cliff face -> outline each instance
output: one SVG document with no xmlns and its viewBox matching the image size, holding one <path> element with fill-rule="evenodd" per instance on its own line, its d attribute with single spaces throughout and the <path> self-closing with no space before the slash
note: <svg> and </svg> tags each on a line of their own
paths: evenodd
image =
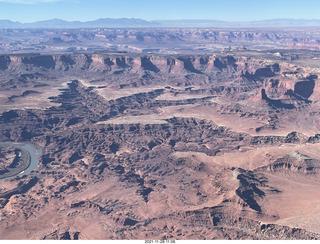
<svg viewBox="0 0 320 244">
<path fill-rule="evenodd" d="M 36 70 L 38 67 L 46 70 L 58 70 L 67 71 L 68 69 L 81 70 L 87 70 L 110 71 L 121 70 L 136 71 L 140 70 L 151 71 L 155 73 L 159 72 L 166 73 L 177 72 L 175 73 L 192 72 L 197 73 L 206 71 L 210 72 L 213 68 L 220 69 L 228 68 L 228 57 L 222 63 L 220 59 L 208 56 L 203 58 L 187 57 L 144 56 L 141 57 L 128 55 L 115 56 L 100 55 L 96 54 L 89 55 L 83 54 L 73 54 L 69 55 L 45 55 L 29 56 L 25 57 L 21 56 L 1 56 L 0 58 L 1 70 L 25 69 Z"/>
<path fill-rule="evenodd" d="M 91 53 L 102 49 L 116 51 L 123 51 L 141 53 L 145 53 L 150 52 L 162 54 L 184 53 L 191 54 L 205 54 L 231 47 L 234 48 L 258 50 L 286 49 L 295 50 L 303 49 L 306 50 L 319 50 L 319 31 L 315 28 L 310 28 L 283 29 L 281 27 L 272 29 L 260 28 L 250 29 L 246 28 L 222 29 L 211 28 L 147 29 L 107 29 L 103 28 L 78 30 L 80 29 L 39 29 L 35 30 L 29 29 L 14 29 L 16 30 L 4 29 L 0 30 L 2 39 L 0 46 L 0 54 L 13 53 L 24 53 L 27 51 L 45 54 L 60 53 L 81 53 L 86 52 Z"/>
<path fill-rule="evenodd" d="M 302 68 L 292 64 L 275 62 L 243 57 L 227 55 L 188 56 L 188 55 L 181 56 L 133 55 L 72 54 L 68 55 L 39 55 L 17 56 L 0 56 L 0 70 L 5 73 L 13 73 L 14 75 L 26 73 L 37 74 L 45 73 L 53 75 L 64 74 L 67 76 L 75 75 L 79 77 L 100 76 L 112 76 L 115 74 L 119 76 L 137 76 L 144 77 L 151 84 L 158 79 L 162 80 L 168 77 L 169 83 L 174 83 L 178 84 L 182 83 L 189 84 L 203 84 L 207 85 L 212 82 L 216 84 L 221 84 L 221 88 L 225 88 L 231 86 L 236 90 L 244 86 L 250 89 L 260 88 L 251 99 L 253 101 L 261 100 L 261 89 L 264 89 L 266 96 L 270 96 L 271 99 L 281 99 L 302 102 L 312 98 L 316 98 L 314 91 L 318 89 L 317 75 L 309 75 L 312 71 L 307 68 Z M 29 75 L 25 75 L 22 79 L 27 79 Z"/>
<path fill-rule="evenodd" d="M 272 76 L 275 72 L 279 72 L 280 68 L 278 64 L 265 68 L 265 64 L 256 60 L 237 58 L 229 56 L 180 56 L 134 55 L 122 56 L 91 54 L 93 55 L 83 54 L 72 54 L 68 55 L 39 55 L 17 56 L 0 56 L 0 65 L 1 70 L 24 70 L 29 69 L 32 71 L 37 69 L 50 70 L 59 70 L 66 71 L 69 69 L 82 70 L 112 71 L 117 70 L 136 71 L 141 70 L 165 73 L 207 73 L 221 71 L 229 72 L 242 71 L 247 74 L 254 75 L 257 79 L 260 76 Z M 265 69 L 258 70 L 260 65 Z"/>
<path fill-rule="evenodd" d="M 199 55 L 118 54 L 13 55 L 0 56 L 0 141 L 17 141 L 34 143 L 45 149 L 39 160 L 39 167 L 29 175 L 5 180 L 0 190 L 0 236 L 5 239 L 185 239 L 318 239 L 320 231 L 313 215 L 314 207 L 304 207 L 318 204 L 319 188 L 319 135 L 318 78 L 313 69 L 283 62 L 231 54 Z M 284 204 L 280 199 L 291 199 L 290 203 Z M 280 221 L 291 221 L 290 225 L 279 224 Z M 306 223 L 299 221 L 303 217 L 307 219 Z"/>
<path fill-rule="evenodd" d="M 200 56 L 196 55 L 171 55 L 147 55 L 123 54 L 119 55 L 115 54 L 75 54 L 53 55 L 33 55 L 4 55 L 0 56 L 0 67 L 2 71 L 12 70 L 21 71 L 28 69 L 33 72 L 40 68 L 45 71 L 56 70 L 68 71 L 69 69 L 78 70 L 115 71 L 113 70 L 134 71 L 143 70 L 158 73 L 190 73 L 203 74 L 221 71 L 226 73 L 241 72 L 248 78 L 255 79 L 260 79 L 272 77 L 282 73 L 285 76 L 301 75 L 302 69 L 296 66 L 285 63 L 280 63 L 254 58 L 250 58 L 238 56 L 227 55 L 204 55 Z"/>
</svg>

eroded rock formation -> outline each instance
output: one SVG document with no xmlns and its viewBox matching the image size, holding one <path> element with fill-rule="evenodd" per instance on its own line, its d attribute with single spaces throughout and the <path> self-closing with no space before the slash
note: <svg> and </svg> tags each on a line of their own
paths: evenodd
<svg viewBox="0 0 320 244">
<path fill-rule="evenodd" d="M 4 239 L 234 239 L 318 239 L 320 231 L 315 220 L 309 217 L 317 211 L 305 207 L 304 199 L 309 199 L 308 205 L 317 204 L 318 180 L 319 143 L 318 76 L 314 69 L 288 62 L 228 54 L 202 55 L 65 54 L 61 55 L 9 55 L 0 57 L 1 91 L 4 95 L 0 118 L 0 141 L 25 141 L 42 146 L 45 150 L 40 159 L 39 167 L 29 175 L 1 181 L 0 196 L 1 209 L 0 236 Z M 286 205 L 281 199 L 289 199 L 295 203 Z"/>
</svg>

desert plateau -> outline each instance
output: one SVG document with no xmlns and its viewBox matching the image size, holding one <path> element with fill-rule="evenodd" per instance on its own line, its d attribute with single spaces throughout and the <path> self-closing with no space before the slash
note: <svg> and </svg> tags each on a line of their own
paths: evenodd
<svg viewBox="0 0 320 244">
<path fill-rule="evenodd" d="M 5 240 L 199 240 L 320 240 L 320 31 L 315 27 L 286 29 L 279 27 L 182 28 L 152 27 L 140 28 L 8 28 L 0 28 L 0 239 Z"/>
</svg>

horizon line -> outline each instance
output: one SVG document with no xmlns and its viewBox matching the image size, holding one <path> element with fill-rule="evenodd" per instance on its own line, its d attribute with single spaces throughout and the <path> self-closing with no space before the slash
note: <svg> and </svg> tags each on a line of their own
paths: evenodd
<svg viewBox="0 0 320 244">
<path fill-rule="evenodd" d="M 89 20 L 68 20 L 60 18 L 54 18 L 38 20 L 30 22 L 14 21 L 16 20 L 6 19 L 0 19 L 0 21 L 8 21 L 16 23 L 27 24 L 38 22 L 55 20 L 59 20 L 67 22 L 82 22 L 82 23 L 86 22 L 95 21 L 103 19 L 117 20 L 124 19 L 141 20 L 149 22 L 166 21 L 216 21 L 230 23 L 243 23 L 254 22 L 275 21 L 283 20 L 294 21 L 320 21 L 320 18 L 317 19 L 313 18 L 273 18 L 269 19 L 251 20 L 236 20 L 230 21 L 226 20 L 214 19 L 203 19 L 199 18 L 181 19 L 159 19 L 149 20 L 141 18 L 133 17 L 124 17 L 114 18 L 106 17 L 102 17 L 100 18 Z"/>
</svg>

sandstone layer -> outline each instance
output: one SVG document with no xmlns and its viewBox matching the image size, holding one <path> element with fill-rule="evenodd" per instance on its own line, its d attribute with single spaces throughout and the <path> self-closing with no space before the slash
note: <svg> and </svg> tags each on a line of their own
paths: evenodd
<svg viewBox="0 0 320 244">
<path fill-rule="evenodd" d="M 320 225 L 318 221 L 320 201 L 319 193 L 320 127 L 318 67 L 312 61 L 320 54 L 306 51 L 303 56 L 292 51 L 256 52 L 245 50 L 207 55 L 165 55 L 117 53 L 36 55 L 0 55 L 0 111 L 0 142 L 29 142 L 45 148 L 37 169 L 27 176 L 18 176 L 0 182 L 0 239 L 320 239 Z"/>
</svg>

